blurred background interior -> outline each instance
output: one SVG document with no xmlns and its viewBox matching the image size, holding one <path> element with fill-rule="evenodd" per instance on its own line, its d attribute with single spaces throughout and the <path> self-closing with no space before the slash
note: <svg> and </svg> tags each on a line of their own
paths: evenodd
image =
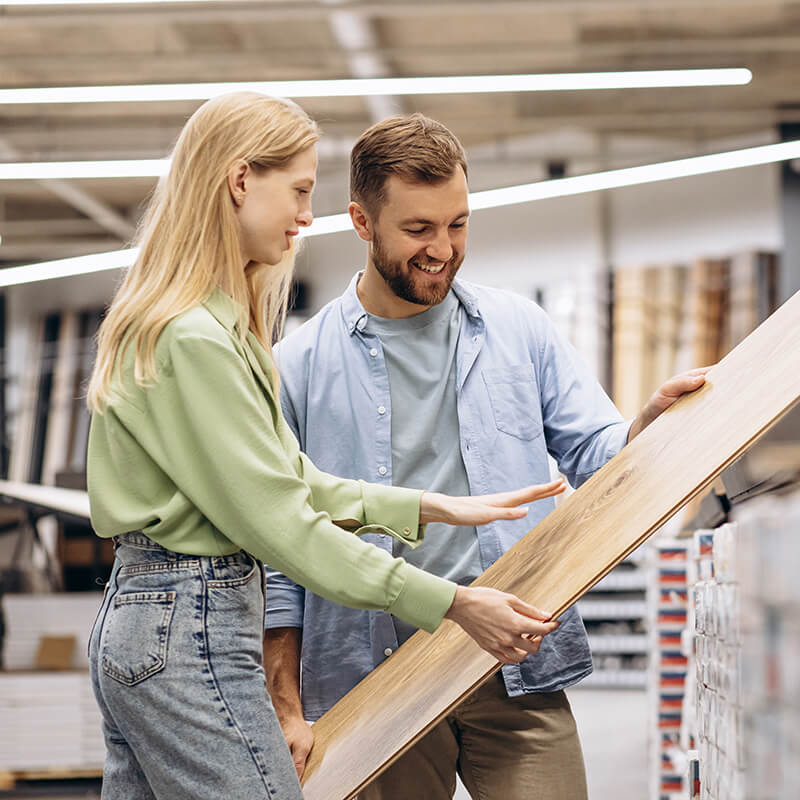
<svg viewBox="0 0 800 800">
<path fill-rule="evenodd" d="M 440 94 L 415 94 L 413 86 L 394 86 L 375 95 L 334 96 L 329 85 L 265 89 L 296 98 L 323 128 L 314 212 L 318 219 L 346 210 L 349 148 L 363 129 L 388 115 L 420 111 L 450 126 L 468 150 L 471 192 L 521 186 L 506 204 L 473 210 L 463 278 L 521 293 L 542 305 L 587 361 L 625 416 L 634 416 L 658 384 L 676 371 L 718 361 L 800 286 L 800 3 L 792 0 L 413 0 L 232 0 L 228 2 L 20 2 L 0 4 L 0 478 L 15 482 L 84 489 L 88 418 L 82 394 L 93 360 L 93 337 L 121 274 L 140 214 L 178 131 L 213 88 L 192 95 L 183 84 L 429 77 L 461 78 Z M 596 672 L 571 694 L 583 737 L 593 799 L 800 798 L 800 592 L 791 578 L 800 562 L 800 500 L 794 489 L 800 465 L 800 420 L 796 411 L 720 480 L 594 588 L 580 603 L 593 646 Z M 98 715 L 89 687 L 84 646 L 114 554 L 81 519 L 11 500 L 0 506 L 0 796 L 97 797 L 103 752 Z M 307 237 L 298 260 L 295 299 L 288 326 L 295 327 L 342 291 L 364 260 L 363 244 L 347 229 Z M 624 72 L 698 69 L 749 69 L 730 86 L 707 74 L 701 85 L 535 91 L 504 88 L 503 75 Z M 664 165 L 643 184 L 614 171 L 645 165 Z M 466 76 L 494 75 L 492 91 L 472 90 Z M 75 96 L 70 87 L 110 87 L 105 97 Z M 715 162 L 692 161 L 677 178 L 674 161 L 719 154 Z M 566 192 L 570 177 L 596 175 L 596 181 Z M 161 99 L 165 84 L 179 84 L 173 99 Z"/>
</svg>

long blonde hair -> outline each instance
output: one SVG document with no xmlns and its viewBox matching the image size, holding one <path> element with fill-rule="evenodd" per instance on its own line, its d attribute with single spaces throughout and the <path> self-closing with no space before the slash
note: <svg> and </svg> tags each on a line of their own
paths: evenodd
<svg viewBox="0 0 800 800">
<path fill-rule="evenodd" d="M 111 387 L 119 350 L 129 342 L 136 342 L 134 380 L 142 386 L 156 381 L 155 349 L 159 334 L 173 318 L 207 299 L 217 286 L 230 295 L 242 309 L 238 327 L 242 339 L 251 331 L 268 350 L 282 327 L 294 264 L 294 247 L 277 266 L 252 263 L 243 271 L 236 216 L 227 183 L 228 170 L 241 159 L 257 171 L 283 167 L 297 154 L 314 144 L 320 138 L 316 124 L 293 102 L 249 92 L 237 92 L 212 99 L 199 108 L 186 123 L 175 145 L 168 175 L 159 182 L 138 230 L 139 255 L 120 285 L 98 333 L 98 351 L 86 398 L 90 410 L 101 412 L 111 399 Z"/>
</svg>

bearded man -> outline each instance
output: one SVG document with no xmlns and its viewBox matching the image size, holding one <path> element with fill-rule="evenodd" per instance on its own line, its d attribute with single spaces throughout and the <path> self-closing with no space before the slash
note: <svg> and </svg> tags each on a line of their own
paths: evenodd
<svg viewBox="0 0 800 800">
<path fill-rule="evenodd" d="M 595 379 L 536 304 L 516 294 L 470 284 L 455 277 L 465 257 L 469 213 L 466 157 L 460 142 L 444 125 L 420 115 L 393 117 L 371 127 L 360 137 L 351 154 L 351 217 L 356 233 L 368 246 L 366 267 L 353 278 L 347 290 L 279 345 L 283 410 L 303 449 L 321 469 L 342 476 L 461 495 L 507 490 L 510 476 L 519 486 L 549 481 L 548 452 L 573 485 L 580 485 L 681 395 L 703 385 L 703 369 L 666 381 L 633 423 L 624 421 Z M 592 662 L 586 632 L 575 606 L 562 615 L 560 628 L 543 639 L 539 653 L 504 667 L 358 795 L 361 800 L 450 800 L 459 774 L 473 798 L 512 800 L 583 800 L 587 792 L 581 745 L 565 691 L 592 671 Z M 347 609 L 330 603 L 268 570 L 265 663 L 270 692 L 300 775 L 314 738 L 307 721 L 315 721 L 415 632 L 408 625 L 384 612 Z M 533 502 L 526 518 L 474 527 L 429 526 L 424 541 L 416 550 L 379 533 L 367 537 L 376 545 L 424 569 L 468 585 L 553 509 L 552 499 Z"/>
</svg>

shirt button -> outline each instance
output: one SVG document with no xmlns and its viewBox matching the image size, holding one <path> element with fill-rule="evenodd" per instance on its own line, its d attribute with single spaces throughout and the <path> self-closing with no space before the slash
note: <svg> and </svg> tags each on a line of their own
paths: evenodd
<svg viewBox="0 0 800 800">
<path fill-rule="evenodd" d="M 404 528 L 403 529 L 403 533 L 407 535 L 410 535 L 411 531 L 410 528 L 406 527 Z"/>
<path fill-rule="evenodd" d="M 391 652 L 393 652 L 391 648 L 388 647 L 384 649 L 384 655 L 388 657 L 389 656 L 393 653 Z"/>
<path fill-rule="evenodd" d="M 380 415 L 384 415 L 386 411 L 386 408 L 382 405 L 380 406 L 379 406 L 377 410 Z"/>
<path fill-rule="evenodd" d="M 369 354 L 373 357 L 377 356 L 378 352 L 376 348 L 371 348 L 369 352 Z"/>
<path fill-rule="evenodd" d="M 380 466 L 378 470 L 378 473 L 383 476 L 387 474 L 387 468 L 384 466 Z"/>
</svg>

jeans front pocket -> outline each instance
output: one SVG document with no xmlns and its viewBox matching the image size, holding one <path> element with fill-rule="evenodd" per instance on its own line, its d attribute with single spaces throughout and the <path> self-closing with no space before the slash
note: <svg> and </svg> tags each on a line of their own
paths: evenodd
<svg viewBox="0 0 800 800">
<path fill-rule="evenodd" d="M 481 370 L 483 375 L 497 429 L 514 437 L 525 440 L 532 440 L 543 434 L 543 428 L 540 396 L 533 364 L 521 364 L 507 367 Z"/>
<path fill-rule="evenodd" d="M 102 670 L 105 674 L 124 685 L 132 686 L 165 669 L 170 627 L 175 607 L 176 591 L 149 591 L 116 594 L 106 619 L 102 638 L 101 655 Z"/>
</svg>

